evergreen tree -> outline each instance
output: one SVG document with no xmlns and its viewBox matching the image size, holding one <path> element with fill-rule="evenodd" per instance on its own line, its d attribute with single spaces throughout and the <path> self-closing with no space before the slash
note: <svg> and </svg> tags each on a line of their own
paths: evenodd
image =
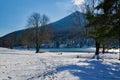
<svg viewBox="0 0 120 80">
<path fill-rule="evenodd" d="M 120 47 L 120 0 L 110 0 L 112 1 L 106 0 L 104 0 L 95 8 L 102 11 L 102 14 L 99 14 L 97 18 L 96 17 L 97 23 L 97 24 L 102 26 L 100 29 L 104 28 L 104 31 L 100 32 L 99 37 L 103 36 L 101 37 L 105 38 L 114 39 L 118 39 L 119 41 L 119 49 Z M 119 57 L 120 60 L 120 55 Z M 119 53 L 120 54 L 120 50 Z"/>
<path fill-rule="evenodd" d="M 86 15 L 89 22 L 88 26 L 95 26 L 93 25 L 97 26 L 94 30 L 93 28 L 91 32 L 90 32 L 95 40 L 104 44 L 106 41 L 107 40 L 111 40 L 118 39 L 119 41 L 119 48 L 120 46 L 120 0 L 110 0 L 112 1 L 106 0 L 101 0 L 103 1 L 99 4 L 98 5 L 95 9 L 97 9 L 97 11 L 101 11 L 100 12 L 96 14 L 97 13 L 93 14 L 94 10 L 93 12 L 91 11 L 93 8 L 91 9 L 88 5 L 87 8 L 87 13 Z M 120 60 L 120 55 L 119 58 Z"/>
</svg>

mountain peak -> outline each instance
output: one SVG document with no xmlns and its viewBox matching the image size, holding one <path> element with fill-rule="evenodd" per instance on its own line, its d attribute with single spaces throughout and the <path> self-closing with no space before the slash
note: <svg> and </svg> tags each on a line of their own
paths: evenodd
<svg viewBox="0 0 120 80">
<path fill-rule="evenodd" d="M 51 24 L 54 29 L 59 30 L 65 30 L 69 29 L 74 26 L 74 24 L 78 23 L 76 24 L 78 25 L 80 26 L 78 27 L 83 26 L 83 24 L 87 23 L 85 22 L 86 20 L 84 14 L 78 11 L 76 11 L 67 16 Z M 79 20 L 78 21 L 78 19 L 79 19 Z"/>
<path fill-rule="evenodd" d="M 75 10 L 77 11 L 73 12 L 74 13 L 80 13 L 82 12 Z"/>
</svg>

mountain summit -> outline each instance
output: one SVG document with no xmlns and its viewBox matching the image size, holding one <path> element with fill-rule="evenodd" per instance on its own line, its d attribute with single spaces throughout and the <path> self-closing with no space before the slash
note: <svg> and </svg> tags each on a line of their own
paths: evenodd
<svg viewBox="0 0 120 80">
<path fill-rule="evenodd" d="M 71 14 L 53 23 L 51 23 L 51 25 L 54 29 L 59 30 L 65 30 L 69 29 L 73 27 L 81 27 L 85 25 L 86 23 L 85 15 L 82 13 L 78 11 L 77 11 L 75 12 L 74 12 Z"/>
</svg>

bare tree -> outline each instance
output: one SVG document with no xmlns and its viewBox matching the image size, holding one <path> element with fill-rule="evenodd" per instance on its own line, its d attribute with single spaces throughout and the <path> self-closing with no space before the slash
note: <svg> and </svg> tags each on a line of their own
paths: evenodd
<svg viewBox="0 0 120 80">
<path fill-rule="evenodd" d="M 49 20 L 49 18 L 45 15 L 41 15 L 38 13 L 33 13 L 29 19 L 28 20 L 28 26 L 33 28 L 34 30 L 33 36 L 34 34 L 35 36 L 35 43 L 36 49 L 36 53 L 39 53 L 40 52 L 39 48 L 40 50 L 40 44 L 42 40 L 42 36 L 41 36 L 43 32 L 44 32 L 43 27 L 46 26 Z M 32 35 L 31 34 L 31 36 L 32 36 Z"/>
</svg>

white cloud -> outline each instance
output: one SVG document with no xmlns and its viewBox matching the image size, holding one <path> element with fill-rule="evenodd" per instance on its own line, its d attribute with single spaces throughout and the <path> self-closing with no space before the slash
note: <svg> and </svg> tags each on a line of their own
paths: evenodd
<svg viewBox="0 0 120 80">
<path fill-rule="evenodd" d="M 72 0 L 72 3 L 77 6 L 79 6 L 84 3 L 84 0 Z"/>
<path fill-rule="evenodd" d="M 60 1 L 55 3 L 56 7 L 61 10 L 63 11 L 67 11 L 68 13 L 73 12 L 77 10 L 78 11 L 82 11 L 81 8 L 81 7 L 84 2 L 84 0 L 68 0 L 64 1 Z"/>
</svg>

